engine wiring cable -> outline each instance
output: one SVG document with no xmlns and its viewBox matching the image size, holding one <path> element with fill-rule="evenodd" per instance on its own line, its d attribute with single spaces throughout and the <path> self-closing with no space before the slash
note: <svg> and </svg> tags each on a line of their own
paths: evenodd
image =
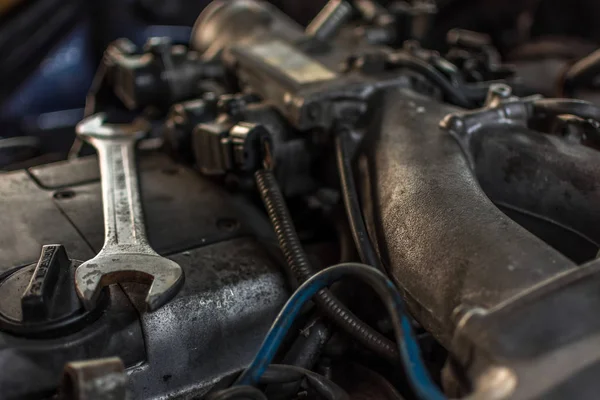
<svg viewBox="0 0 600 400">
<path fill-rule="evenodd" d="M 584 119 L 589 119 L 600 122 L 600 108 L 594 104 L 583 100 L 567 99 L 550 99 L 545 98 L 541 99 L 536 99 L 529 104 L 531 108 L 530 113 L 531 118 L 540 118 L 557 116 L 563 114 L 571 114 Z"/>
<path fill-rule="evenodd" d="M 255 174 L 255 178 L 259 192 L 277 237 L 286 262 L 286 266 L 301 284 L 313 276 L 315 272 L 302 246 L 283 196 L 275 178 L 273 171 L 269 168 L 258 170 Z M 315 302 L 334 323 L 366 347 L 377 354 L 393 362 L 398 360 L 399 355 L 396 345 L 391 341 L 354 315 L 342 302 L 327 289 L 323 289 L 316 295 Z"/>
<path fill-rule="evenodd" d="M 438 86 L 446 98 L 455 105 L 465 108 L 470 108 L 474 105 L 465 94 L 463 84 L 455 85 L 442 73 L 425 61 L 405 52 L 398 52 L 391 55 L 390 62 L 396 67 L 406 68 L 416 72 L 424 76 Z"/>
<path fill-rule="evenodd" d="M 385 273 L 370 239 L 363 217 L 352 169 L 352 161 L 347 149 L 347 145 L 351 139 L 350 134 L 347 128 L 341 128 L 335 138 L 335 149 L 342 196 L 352 235 L 360 258 L 363 263 L 372 266 Z"/>
<path fill-rule="evenodd" d="M 325 269 L 316 274 L 302 284 L 290 298 L 279 314 L 269 331 L 250 366 L 240 375 L 234 385 L 244 385 L 255 386 L 261 382 L 261 378 L 269 366 L 292 324 L 306 302 L 326 287 L 343 278 L 351 276 L 360 279 L 372 287 L 383 302 L 390 316 L 401 361 L 408 378 L 410 385 L 418 399 L 425 400 L 445 400 L 446 398 L 429 375 L 421 356 L 417 340 L 412 330 L 411 322 L 406 312 L 404 302 L 398 290 L 390 280 L 379 271 L 371 267 L 356 263 L 345 263 L 336 265 Z"/>
</svg>

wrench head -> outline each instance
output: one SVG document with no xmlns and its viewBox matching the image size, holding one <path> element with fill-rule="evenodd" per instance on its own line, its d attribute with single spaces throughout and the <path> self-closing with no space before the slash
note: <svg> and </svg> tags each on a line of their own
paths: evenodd
<svg viewBox="0 0 600 400">
<path fill-rule="evenodd" d="M 94 258 L 80 265 L 75 272 L 75 284 L 77 292 L 87 309 L 93 309 L 103 288 L 113 283 L 129 282 L 151 284 L 146 299 L 147 310 L 153 311 L 159 308 L 173 298 L 184 283 L 184 274 L 182 269 L 177 263 L 156 254 L 124 253 L 114 254 L 105 254 L 101 252 Z"/>
<path fill-rule="evenodd" d="M 151 125 L 146 119 L 138 118 L 127 124 L 114 124 L 106 123 L 107 116 L 106 113 L 98 113 L 84 119 L 77 124 L 76 129 L 77 135 L 87 142 L 91 142 L 94 138 L 105 139 L 118 139 L 133 138 L 137 140 L 142 138 L 147 134 L 151 127 Z"/>
</svg>

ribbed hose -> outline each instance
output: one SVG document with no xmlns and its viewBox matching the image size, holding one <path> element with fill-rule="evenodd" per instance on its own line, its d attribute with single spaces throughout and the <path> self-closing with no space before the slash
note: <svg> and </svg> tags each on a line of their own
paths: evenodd
<svg viewBox="0 0 600 400">
<path fill-rule="evenodd" d="M 264 169 L 256 172 L 255 177 L 260 194 L 279 242 L 280 247 L 284 255 L 288 267 L 300 283 L 306 282 L 314 273 L 307 256 L 303 249 L 281 192 L 272 171 Z M 366 347 L 381 356 L 394 361 L 398 360 L 398 351 L 395 344 L 376 331 L 359 319 L 349 310 L 327 289 L 322 289 L 316 295 L 315 302 L 334 323 Z"/>
</svg>

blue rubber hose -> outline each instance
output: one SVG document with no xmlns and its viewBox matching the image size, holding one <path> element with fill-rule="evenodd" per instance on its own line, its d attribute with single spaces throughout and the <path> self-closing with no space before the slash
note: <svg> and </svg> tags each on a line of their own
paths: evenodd
<svg viewBox="0 0 600 400">
<path fill-rule="evenodd" d="M 317 292 L 344 277 L 352 276 L 359 278 L 371 286 L 382 300 L 390 315 L 401 360 L 411 386 L 418 399 L 425 400 L 446 400 L 445 396 L 440 390 L 430 376 L 422 360 L 417 340 L 413 333 L 411 323 L 405 308 L 404 302 L 399 292 L 392 282 L 380 272 L 371 267 L 356 263 L 346 263 L 330 267 L 314 275 L 297 289 L 277 317 L 250 366 L 239 377 L 235 385 L 250 385 L 255 386 L 273 359 L 279 347 L 304 304 L 312 298 Z"/>
</svg>

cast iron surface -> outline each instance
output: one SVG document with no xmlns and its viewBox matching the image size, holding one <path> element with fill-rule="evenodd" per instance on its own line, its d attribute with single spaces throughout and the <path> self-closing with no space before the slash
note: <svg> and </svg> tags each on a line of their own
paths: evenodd
<svg viewBox="0 0 600 400">
<path fill-rule="evenodd" d="M 60 240 L 72 258 L 83 260 L 91 258 L 95 254 L 80 235 L 77 230 L 63 214 L 55 204 L 53 197 L 53 191 L 46 191 L 39 187 L 25 170 L 0 175 L 0 191 L 2 198 L 2 210 L 0 214 L 0 225 L 11 229 L 0 229 L 0 275 L 12 268 L 36 262 L 37 258 L 43 245 L 56 243 Z"/>
<path fill-rule="evenodd" d="M 51 393 L 58 385 L 65 362 L 99 357 L 120 356 L 125 361 L 134 398 L 156 398 L 202 392 L 218 378 L 242 368 L 250 361 L 277 312 L 287 297 L 286 284 L 270 255 L 269 226 L 253 207 L 235 198 L 189 169 L 176 164 L 163 154 L 142 152 L 140 156 L 140 176 L 149 242 L 159 252 L 181 265 L 186 275 L 186 281 L 177 297 L 154 313 L 143 313 L 146 287 L 139 284 L 111 287 L 111 304 L 107 312 L 94 323 L 70 335 L 49 340 L 31 340 L 0 333 L 0 368 L 15 371 L 0 377 L 0 391 L 16 398 L 39 393 Z M 0 176 L 3 197 L 8 198 L 1 215 L 6 226 L 14 226 L 12 237 L 2 230 L 4 271 L 14 266 L 35 262 L 43 243 L 63 243 L 71 258 L 90 259 L 102 246 L 104 240 L 100 183 L 96 156 L 72 162 L 63 162 Z M 38 220 L 49 221 L 33 230 L 28 224 Z"/>
<path fill-rule="evenodd" d="M 104 357 L 118 354 L 126 365 L 134 365 L 144 361 L 144 334 L 136 310 L 119 287 L 110 288 L 111 304 L 104 315 L 92 324 L 69 335 L 47 340 L 23 338 L 0 332 L 0 369 L 5 372 L 0 375 L 0 391 L 2 399 L 43 398 L 54 393 L 59 384 L 64 364 L 70 361 Z"/>
<path fill-rule="evenodd" d="M 525 213 L 531 219 L 537 217 L 548 222 L 535 231 L 542 237 L 577 263 L 581 263 L 593 259 L 597 252 L 600 241 L 600 211 L 597 206 L 600 199 L 600 186 L 597 179 L 600 168 L 600 157 L 596 150 L 579 145 L 571 144 L 555 136 L 545 135 L 516 126 L 508 127 L 499 126 L 474 137 L 470 150 L 474 157 L 476 174 L 483 189 L 495 203 L 522 215 L 522 219 L 526 218 Z M 561 227 L 572 234 L 562 236 L 553 225 Z"/>
<path fill-rule="evenodd" d="M 181 253 L 170 257 L 184 267 L 186 282 L 178 295 L 169 303 L 155 312 L 142 314 L 142 322 L 146 335 L 147 363 L 130 371 L 131 388 L 136 398 L 147 399 L 176 394 L 198 393 L 226 374 L 238 371 L 252 360 L 275 316 L 287 298 L 284 282 L 277 270 L 254 239 L 240 238 Z M 144 292 L 131 290 L 127 284 L 133 302 L 141 311 L 144 307 Z"/>
<path fill-rule="evenodd" d="M 374 117 L 375 125 L 371 131 L 377 138 L 370 167 L 378 217 L 375 223 L 381 227 L 378 237 L 385 249 L 389 270 L 411 298 L 417 299 L 423 313 L 423 324 L 446 342 L 452 336 L 454 325 L 451 318 L 460 306 L 489 308 L 549 277 L 573 267 L 573 263 L 522 228 L 497 209 L 480 187 L 458 145 L 451 136 L 437 126 L 443 117 L 458 109 L 414 95 L 408 91 L 390 91 L 385 96 L 381 114 Z"/>
<path fill-rule="evenodd" d="M 0 191 L 3 199 L 0 223 L 13 229 L 0 229 L 0 274 L 12 268 L 36 262 L 43 244 L 59 242 L 65 246 L 70 257 L 79 260 L 91 259 L 102 247 L 104 240 L 103 226 L 97 223 L 102 221 L 102 210 L 98 163 L 95 157 L 79 159 L 0 175 Z M 183 168 L 159 153 L 153 153 L 140 158 L 142 195 L 149 241 L 159 254 L 168 254 L 250 233 L 249 225 L 241 224 L 237 209 L 227 194 L 209 181 L 201 178 L 193 171 Z"/>
<path fill-rule="evenodd" d="M 591 400 L 597 398 L 598 388 L 597 374 L 600 369 L 600 324 L 595 315 L 600 303 L 600 265 L 595 261 L 579 268 L 570 270 L 551 279 L 486 313 L 473 313 L 471 317 L 463 320 L 454 339 L 453 345 L 460 363 L 465 366 L 476 384 L 484 385 L 488 379 L 484 376 L 498 366 L 509 367 L 513 378 L 507 377 L 516 384 L 510 399 L 557 399 L 573 398 Z"/>
<path fill-rule="evenodd" d="M 197 173 L 174 162 L 165 155 L 153 152 L 139 157 L 141 174 L 142 202 L 144 207 L 148 238 L 154 249 L 161 254 L 171 254 L 235 237 L 252 234 L 253 229 L 249 224 L 244 222 L 236 202 L 223 190 L 208 180 L 200 177 Z M 101 189 L 99 183 L 98 161 L 94 156 L 72 161 L 57 163 L 50 166 L 33 168 L 29 171 L 41 187 L 48 188 L 48 202 L 53 203 L 79 231 L 92 250 L 90 258 L 101 249 L 104 241 L 103 226 L 97 224 L 102 221 Z M 50 195 L 55 192 L 68 194 L 53 201 Z M 76 254 L 67 246 L 70 255 L 76 259 L 88 259 Z M 35 249 L 32 262 L 35 261 Z"/>
<path fill-rule="evenodd" d="M 564 224 L 572 230 L 594 237 L 593 227 L 584 225 L 582 213 L 590 211 L 588 221 L 594 221 L 593 202 L 598 189 L 592 177 L 600 157 L 592 150 L 522 128 L 495 125 L 480 130 L 468 149 L 481 185 L 455 139 L 438 125 L 445 115 L 456 112 L 456 108 L 438 104 L 407 91 L 389 91 L 381 100 L 385 106 L 373 126 L 373 157 L 369 166 L 372 193 L 374 231 L 389 271 L 404 289 L 417 318 L 447 346 L 476 387 L 508 392 L 515 399 L 560 398 L 577 393 L 577 398 L 594 398 L 598 384 L 590 377 L 598 370 L 600 352 L 596 349 L 599 326 L 592 314 L 599 304 L 597 262 L 580 267 L 503 214 L 491 201 L 505 202 L 539 218 Z"/>
</svg>

